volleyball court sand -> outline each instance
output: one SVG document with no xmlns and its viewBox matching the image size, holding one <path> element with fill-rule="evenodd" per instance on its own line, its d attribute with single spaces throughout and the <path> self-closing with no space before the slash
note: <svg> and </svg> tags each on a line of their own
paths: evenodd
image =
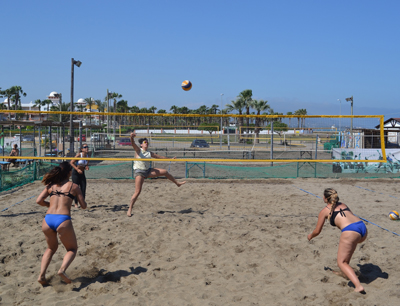
<svg viewBox="0 0 400 306">
<path fill-rule="evenodd" d="M 399 233 L 400 222 L 392 221 L 386 215 L 393 209 L 399 210 L 400 193 L 398 180 L 332 180 L 325 179 L 265 180 L 190 180 L 180 188 L 165 179 L 154 179 L 145 181 L 142 193 L 134 207 L 134 214 L 130 219 L 126 216 L 129 200 L 134 190 L 133 180 L 89 180 L 87 194 L 88 210 L 73 209 L 72 216 L 79 247 L 77 256 L 67 272 L 73 280 L 72 284 L 64 284 L 57 275 L 65 250 L 61 244 L 49 267 L 47 275 L 51 285 L 43 288 L 37 281 L 42 255 L 47 246 L 40 225 L 46 210 L 34 202 L 44 186 L 37 182 L 0 194 L 0 211 L 31 196 L 36 197 L 16 205 L 1 213 L 0 280 L 0 304 L 7 305 L 398 305 L 400 296 L 400 272 L 399 237 L 367 222 L 369 238 L 356 249 L 350 266 L 361 272 L 360 279 L 368 294 L 364 295 L 354 293 L 347 280 L 332 273 L 328 269 L 337 269 L 336 256 L 340 231 L 326 223 L 320 236 L 308 243 L 307 236 L 315 226 L 318 213 L 324 206 L 323 201 L 315 196 L 322 196 L 324 188 L 331 187 L 337 189 L 341 200 L 360 216 L 393 232 Z"/>
</svg>

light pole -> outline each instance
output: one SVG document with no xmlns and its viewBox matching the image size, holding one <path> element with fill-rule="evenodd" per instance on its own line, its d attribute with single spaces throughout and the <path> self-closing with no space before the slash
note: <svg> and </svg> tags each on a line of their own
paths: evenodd
<svg viewBox="0 0 400 306">
<path fill-rule="evenodd" d="M 340 117 L 342 115 L 341 108 L 341 100 L 340 99 L 336 99 L 340 102 Z M 339 118 L 339 133 L 341 130 L 341 118 Z"/>
<path fill-rule="evenodd" d="M 74 109 L 73 101 L 74 89 L 74 65 L 76 65 L 78 67 L 80 67 L 82 63 L 81 61 L 75 61 L 74 58 L 71 58 L 71 92 L 70 109 L 71 113 Z M 70 114 L 70 156 L 74 156 L 74 140 L 73 121 L 73 116 L 74 115 Z"/>
<path fill-rule="evenodd" d="M 223 129 L 222 114 L 222 97 L 224 94 L 222 93 L 220 94 L 221 98 L 221 107 L 220 111 L 221 115 L 220 120 L 220 127 L 221 125 L 220 132 L 220 149 L 222 149 L 222 137 Z"/>
<path fill-rule="evenodd" d="M 351 147 L 353 144 L 353 117 L 351 117 L 350 135 L 351 143 Z M 348 102 L 351 102 L 351 116 L 353 116 L 353 96 L 352 96 L 348 98 L 346 98 L 347 103 Z"/>
</svg>

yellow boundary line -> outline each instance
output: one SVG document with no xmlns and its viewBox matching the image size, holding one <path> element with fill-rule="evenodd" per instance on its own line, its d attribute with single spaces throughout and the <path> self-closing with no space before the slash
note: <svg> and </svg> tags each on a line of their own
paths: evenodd
<svg viewBox="0 0 400 306">
<path fill-rule="evenodd" d="M 235 159 L 211 159 L 207 158 L 201 159 L 190 159 L 186 158 L 172 159 L 168 159 L 146 158 L 146 162 L 147 161 L 186 162 L 240 162 L 251 163 L 274 162 L 296 162 L 323 163 L 344 162 L 348 163 L 350 162 L 369 163 L 374 162 L 378 163 L 387 162 L 384 160 L 348 160 L 350 159 L 342 160 L 331 160 L 333 159 L 325 160 L 295 159 Z M 17 159 L 40 160 L 76 160 L 101 161 L 105 160 L 110 161 L 143 161 L 143 159 L 137 158 L 86 158 L 64 157 L 55 157 L 57 156 L 49 157 L 15 156 L 4 156 L 4 158 Z"/>
<path fill-rule="evenodd" d="M 45 111 L 23 110 L 0 110 L 0 113 L 4 113 L 41 114 L 62 114 L 67 115 L 71 114 L 80 115 L 104 115 L 108 116 L 112 115 L 123 116 L 150 116 L 173 117 L 224 117 L 247 118 L 383 118 L 383 115 L 303 115 L 305 116 L 297 115 L 247 115 L 225 114 L 205 114 L 207 115 L 199 114 L 170 114 L 148 113 L 133 113 L 93 112 L 80 112 L 58 111 Z"/>
</svg>

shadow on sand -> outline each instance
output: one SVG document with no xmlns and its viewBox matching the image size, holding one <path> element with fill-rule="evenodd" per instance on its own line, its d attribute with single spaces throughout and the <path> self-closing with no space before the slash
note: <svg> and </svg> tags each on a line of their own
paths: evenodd
<svg viewBox="0 0 400 306">
<path fill-rule="evenodd" d="M 73 291 L 78 291 L 78 293 L 81 289 L 85 288 L 91 284 L 98 282 L 100 283 L 113 282 L 118 282 L 120 281 L 122 277 L 126 277 L 133 274 L 134 275 L 139 275 L 139 274 L 147 272 L 147 269 L 139 266 L 135 268 L 131 267 L 130 266 L 130 271 L 120 270 L 105 273 L 105 270 L 101 269 L 94 277 L 81 277 L 74 279 L 73 283 L 78 282 L 82 283 L 81 284 L 78 288 L 74 288 Z"/>
</svg>

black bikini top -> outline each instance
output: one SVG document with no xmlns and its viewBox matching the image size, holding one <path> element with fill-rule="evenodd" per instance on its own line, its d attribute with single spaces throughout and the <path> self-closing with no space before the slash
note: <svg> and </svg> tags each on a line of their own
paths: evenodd
<svg viewBox="0 0 400 306">
<path fill-rule="evenodd" d="M 70 192 L 72 189 L 73 183 L 71 183 L 71 185 L 70 189 L 67 193 L 55 190 L 55 191 L 52 190 L 49 194 L 50 197 L 54 195 L 61 196 L 61 195 L 70 197 L 71 199 L 75 199 L 75 198 Z"/>
<path fill-rule="evenodd" d="M 343 212 L 346 211 L 350 211 L 350 210 L 347 206 L 345 209 L 341 209 L 338 211 L 334 211 L 331 216 L 330 219 L 330 223 L 332 226 L 336 226 L 334 221 L 335 221 L 336 216 L 340 213 L 340 214 L 342 217 L 346 217 L 345 213 Z"/>
</svg>

